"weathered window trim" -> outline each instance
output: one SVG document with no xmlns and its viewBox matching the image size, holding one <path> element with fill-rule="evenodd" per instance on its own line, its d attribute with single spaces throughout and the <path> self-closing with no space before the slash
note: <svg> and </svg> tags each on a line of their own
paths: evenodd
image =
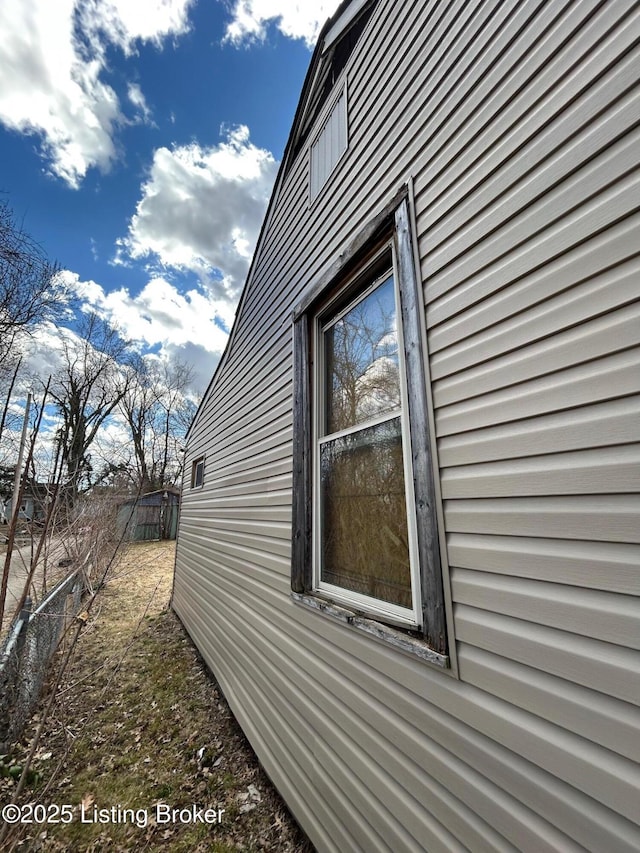
<svg viewBox="0 0 640 853">
<path fill-rule="evenodd" d="M 441 666 L 449 667 L 444 595 L 437 524 L 436 499 L 433 478 L 433 461 L 428 438 L 430 434 L 420 312 L 422 308 L 421 291 L 415 269 L 407 197 L 404 191 L 383 212 L 340 258 L 333 275 L 325 275 L 312 294 L 294 313 L 294 418 L 293 465 L 292 592 L 296 600 L 368 632 L 385 637 L 406 636 L 428 648 L 427 658 Z M 341 604 L 335 604 L 314 590 L 312 544 L 313 517 L 313 431 L 312 427 L 313 407 L 311 329 L 322 303 L 355 271 L 366 266 L 367 259 L 373 257 L 389 240 L 393 241 L 401 296 L 399 307 L 403 331 L 407 389 L 407 399 L 418 556 L 420 566 L 422 623 L 419 640 L 414 630 L 405 636 L 369 613 L 352 612 Z"/>
<path fill-rule="evenodd" d="M 291 595 L 292 599 L 296 604 L 310 609 L 349 626 L 359 632 L 366 634 L 403 652 L 417 657 L 443 669 L 448 669 L 450 665 L 449 655 L 439 653 L 428 647 L 423 638 L 414 636 L 410 633 L 400 630 L 372 618 L 360 615 L 355 612 L 315 595 L 300 594 L 292 591 Z"/>
</svg>

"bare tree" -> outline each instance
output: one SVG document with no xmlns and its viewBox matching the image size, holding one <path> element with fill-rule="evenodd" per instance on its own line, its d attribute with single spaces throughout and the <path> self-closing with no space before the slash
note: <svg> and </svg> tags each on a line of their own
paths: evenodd
<svg viewBox="0 0 640 853">
<path fill-rule="evenodd" d="M 13 212 L 7 202 L 0 202 L 0 368 L 14 353 L 14 348 L 19 337 L 29 332 L 37 322 L 53 318 L 67 302 L 68 293 L 58 265 L 49 261 L 42 249 L 17 221 Z"/>
<path fill-rule="evenodd" d="M 4 401 L 2 407 L 2 413 L 0 417 L 0 462 L 4 461 L 3 445 L 1 440 L 9 417 L 9 410 L 14 387 L 22 362 L 21 356 L 16 359 L 13 359 L 11 364 L 6 363 L 2 366 L 7 370 L 0 370 L 0 386 L 3 390 Z M 6 392 L 3 386 L 8 385 Z"/>
<path fill-rule="evenodd" d="M 84 317 L 78 336 L 68 334 L 62 338 L 62 369 L 52 382 L 51 396 L 62 418 L 59 440 L 63 462 L 66 467 L 66 490 L 73 501 L 82 488 L 91 486 L 93 470 L 89 451 L 100 429 L 117 408 L 126 392 L 129 380 L 125 365 L 128 358 L 129 346 L 116 329 L 95 314 L 89 314 Z"/>
<path fill-rule="evenodd" d="M 182 459 L 179 448 L 195 410 L 195 404 L 186 394 L 192 379 L 192 369 L 182 361 L 160 362 L 140 358 L 132 371 L 131 381 L 120 402 L 120 410 L 128 426 L 131 436 L 135 468 L 135 484 L 143 493 L 175 484 L 181 472 Z"/>
</svg>

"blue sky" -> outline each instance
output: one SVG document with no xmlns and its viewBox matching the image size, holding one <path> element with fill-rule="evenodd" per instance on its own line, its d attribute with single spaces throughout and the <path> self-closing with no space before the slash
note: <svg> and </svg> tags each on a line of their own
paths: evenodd
<svg viewBox="0 0 640 853">
<path fill-rule="evenodd" d="M 4 0 L 0 5 L 0 190 L 28 232 L 39 241 L 51 259 L 59 261 L 84 310 L 95 309 L 114 322 L 144 350 L 191 362 L 200 391 L 206 386 L 224 345 L 286 140 L 318 30 L 338 6 L 338 0 L 311 3 L 270 0 Z M 55 330 L 43 327 L 38 337 L 40 357 L 55 350 Z"/>
</svg>

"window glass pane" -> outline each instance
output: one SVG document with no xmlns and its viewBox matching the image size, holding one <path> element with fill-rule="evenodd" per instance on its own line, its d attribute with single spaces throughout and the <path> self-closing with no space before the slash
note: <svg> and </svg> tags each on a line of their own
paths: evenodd
<svg viewBox="0 0 640 853">
<path fill-rule="evenodd" d="M 192 482 L 192 487 L 197 487 L 203 485 L 204 465 L 204 460 L 198 460 L 193 463 Z"/>
<path fill-rule="evenodd" d="M 356 431 L 346 436 L 324 442 L 320 449 L 321 527 L 321 581 L 405 607 L 412 607 L 402 446 L 399 416 L 381 424 Z"/>
<path fill-rule="evenodd" d="M 400 405 L 397 322 L 393 275 L 385 280 L 324 332 L 324 350 L 326 370 L 326 413 L 325 434 L 331 434 L 380 415 L 397 410 Z"/>
</svg>

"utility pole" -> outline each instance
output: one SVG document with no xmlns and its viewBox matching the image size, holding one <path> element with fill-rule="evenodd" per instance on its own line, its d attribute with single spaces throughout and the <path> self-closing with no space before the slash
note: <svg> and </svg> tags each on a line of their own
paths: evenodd
<svg viewBox="0 0 640 853">
<path fill-rule="evenodd" d="M 17 517 L 20 505 L 19 497 L 20 489 L 21 472 L 26 442 L 28 425 L 30 408 L 32 395 L 29 391 L 27 398 L 21 438 L 17 463 L 15 473 L 12 500 L 12 519 Z"/>
</svg>

